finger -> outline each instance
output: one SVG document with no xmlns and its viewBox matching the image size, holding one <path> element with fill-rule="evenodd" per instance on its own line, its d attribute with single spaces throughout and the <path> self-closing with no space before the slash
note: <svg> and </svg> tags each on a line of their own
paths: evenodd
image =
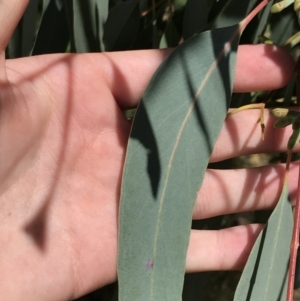
<svg viewBox="0 0 300 301">
<path fill-rule="evenodd" d="M 239 47 L 235 73 L 234 92 L 245 92 L 273 90 L 285 86 L 291 79 L 294 73 L 295 67 L 295 63 L 292 57 L 285 51 L 281 48 L 273 45 L 246 45 L 243 47 Z"/>
<path fill-rule="evenodd" d="M 193 219 L 202 219 L 221 215 L 234 213 L 269 209 L 274 208 L 278 201 L 282 190 L 284 180 L 285 168 L 284 164 L 280 164 L 258 168 L 231 170 L 208 170 L 205 175 L 203 183 L 198 193 L 193 213 Z M 298 179 L 299 163 L 294 163 L 290 165 L 289 178 L 289 186 L 290 198 L 293 203 L 296 199 L 296 195 Z"/>
<path fill-rule="evenodd" d="M 187 254 L 186 267 L 186 272 L 194 272 L 219 270 L 235 270 L 243 268 L 247 260 L 254 243 L 258 235 L 262 228 L 262 225 L 244 225 L 216 231 L 192 230 Z"/>
<path fill-rule="evenodd" d="M 163 50 L 150 50 L 106 53 L 99 59 L 95 60 L 94 68 L 103 71 L 103 77 L 106 81 L 112 92 L 118 101 L 120 106 L 124 108 L 132 107 L 136 106 L 152 76 L 157 68 L 170 53 L 171 49 Z M 293 75 L 295 63 L 289 54 L 282 49 L 278 47 L 270 45 L 245 45 L 239 47 L 238 51 L 236 72 L 234 86 L 234 91 L 236 92 L 277 89 L 287 84 Z"/>
<path fill-rule="evenodd" d="M 13 33 L 27 6 L 29 2 L 29 0 L 1 0 L 0 3 L 0 23 L 2 24 L 0 27 L 0 51 L 3 51 L 6 47 Z"/>
<path fill-rule="evenodd" d="M 211 162 L 215 162 L 242 155 L 258 153 L 287 152 L 287 143 L 292 132 L 291 125 L 283 129 L 274 128 L 274 123 L 278 120 L 269 114 L 269 110 L 265 110 L 264 116 L 265 120 L 265 128 L 264 141 L 261 137 L 261 128 L 258 122 L 260 115 L 260 110 L 246 110 L 232 115 L 227 118 L 224 124 L 220 135 L 212 152 Z M 295 147 L 294 151 L 300 151 L 300 144 L 298 143 Z"/>
</svg>

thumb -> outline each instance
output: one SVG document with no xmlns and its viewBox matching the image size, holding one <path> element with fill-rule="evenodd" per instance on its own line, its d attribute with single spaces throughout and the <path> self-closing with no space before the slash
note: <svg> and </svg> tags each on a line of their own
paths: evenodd
<svg viewBox="0 0 300 301">
<path fill-rule="evenodd" d="M 0 25 L 1 23 L 0 30 L 0 51 L 3 52 L 5 48 L 6 48 L 13 33 L 25 10 L 29 2 L 29 0 L 0 0 Z"/>
</svg>

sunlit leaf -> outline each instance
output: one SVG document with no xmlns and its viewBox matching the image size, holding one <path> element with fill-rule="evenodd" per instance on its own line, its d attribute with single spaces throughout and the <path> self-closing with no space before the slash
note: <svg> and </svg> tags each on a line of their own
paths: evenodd
<svg viewBox="0 0 300 301">
<path fill-rule="evenodd" d="M 218 136 L 225 118 L 231 96 L 236 53 L 239 38 L 238 25 L 202 33 L 189 39 L 177 48 L 161 66 L 149 84 L 136 113 L 128 146 L 122 185 L 119 227 L 119 257 L 118 268 L 120 301 L 129 300 L 177 301 L 181 299 L 184 274 L 186 253 L 190 232 L 192 211 L 198 190 L 200 186 L 215 142 Z"/>
<path fill-rule="evenodd" d="M 286 296 L 287 282 L 288 267 L 290 251 L 290 244 L 292 235 L 293 223 L 293 216 L 291 206 L 288 200 L 287 182 L 285 184 L 279 202 L 263 230 L 258 237 L 252 250 L 235 293 L 234 301 L 285 301 Z"/>
</svg>

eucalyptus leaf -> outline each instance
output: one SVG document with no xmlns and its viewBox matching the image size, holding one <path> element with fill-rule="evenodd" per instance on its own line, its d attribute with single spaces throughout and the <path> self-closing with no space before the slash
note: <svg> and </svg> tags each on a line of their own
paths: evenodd
<svg viewBox="0 0 300 301">
<path fill-rule="evenodd" d="M 258 24 L 255 31 L 254 30 L 253 38 L 253 42 L 254 44 L 258 43 L 259 39 L 259 36 L 263 33 L 266 28 L 268 19 L 269 19 L 270 15 L 270 9 L 274 2 L 274 0 L 271 0 L 262 12 L 259 19 Z M 265 43 L 270 43 L 270 40 L 269 40 Z"/>
<path fill-rule="evenodd" d="M 128 145 L 122 184 L 119 221 L 119 256 L 118 261 L 119 301 L 151 300 L 160 301 L 174 301 L 181 300 L 187 247 L 189 239 L 192 212 L 198 189 L 200 188 L 211 153 L 226 116 L 231 96 L 237 47 L 239 38 L 238 25 L 202 33 L 191 38 L 174 50 L 154 75 L 137 109 Z"/>
<path fill-rule="evenodd" d="M 292 135 L 290 137 L 288 141 L 287 148 L 288 150 L 292 150 L 296 145 L 299 142 L 300 138 L 300 129 L 293 129 Z"/>
<path fill-rule="evenodd" d="M 234 301 L 285 301 L 286 299 L 287 279 L 290 250 L 290 244 L 292 235 L 293 223 L 293 216 L 291 206 L 288 200 L 287 181 L 285 182 L 280 199 L 269 220 L 257 239 L 248 260 L 235 293 Z"/>
<path fill-rule="evenodd" d="M 62 2 L 64 1 L 52 0 L 47 3 L 44 0 L 43 7 L 41 23 L 38 32 L 33 49 L 32 50 L 32 55 L 36 55 L 48 53 L 54 53 L 65 52 L 68 44 L 70 40 L 70 33 L 68 25 L 65 7 Z"/>
<path fill-rule="evenodd" d="M 30 55 L 35 41 L 37 29 L 39 22 L 39 16 L 38 7 L 40 3 L 40 0 L 31 0 L 28 5 L 26 10 L 15 31 L 11 39 L 6 52 L 8 58 L 14 58 L 28 56 Z"/>
<path fill-rule="evenodd" d="M 292 4 L 295 0 L 284 0 L 282 1 L 275 3 L 277 4 L 272 5 L 271 10 L 272 13 L 278 13 L 280 12 L 287 7 Z"/>
<path fill-rule="evenodd" d="M 245 18 L 257 3 L 257 1 L 255 0 L 229 0 L 218 15 L 216 19 L 214 20 L 212 28 L 219 28 L 229 26 L 236 24 Z M 216 2 L 215 5 L 217 5 Z"/>
<path fill-rule="evenodd" d="M 23 24 L 22 25 L 22 56 L 29 56 L 31 53 L 36 37 L 37 27 L 39 24 L 40 19 L 39 15 L 40 15 L 38 8 L 40 3 L 40 0 L 31 0 L 28 5 L 22 20 Z"/>
<path fill-rule="evenodd" d="M 185 40 L 190 37 L 197 33 L 199 33 L 207 24 L 208 17 L 209 11 L 209 1 L 205 0 L 200 1 L 196 0 L 188 0 L 186 5 L 185 8 L 183 22 L 183 36 Z"/>
<path fill-rule="evenodd" d="M 286 127 L 290 125 L 294 122 L 297 117 L 292 116 L 289 116 L 281 118 L 279 120 L 278 119 L 274 125 L 275 128 L 282 128 Z"/>
<path fill-rule="evenodd" d="M 297 111 L 291 110 L 284 108 L 274 108 L 270 113 L 270 114 L 278 119 L 274 125 L 275 128 L 283 128 L 294 123 L 299 116 L 300 113 Z"/>
<path fill-rule="evenodd" d="M 73 39 L 74 45 L 76 52 L 97 52 L 104 51 L 105 49 L 103 41 L 104 30 L 104 26 L 108 16 L 109 0 L 91 0 L 87 1 L 77 0 L 72 0 L 73 14 Z"/>
<path fill-rule="evenodd" d="M 178 45 L 180 38 L 180 36 L 174 24 L 172 19 L 171 18 L 167 25 L 164 33 L 161 39 L 159 47 L 160 48 L 176 47 Z"/>
<path fill-rule="evenodd" d="M 115 6 L 109 13 L 107 21 L 104 28 L 105 29 L 103 38 L 105 45 L 107 51 L 113 51 L 126 50 L 131 49 L 133 44 L 135 41 L 139 31 L 140 16 L 139 1 L 137 0 L 128 0 L 130 1 L 123 2 Z"/>
<path fill-rule="evenodd" d="M 174 9 L 177 10 L 184 8 L 188 0 L 173 0 L 172 3 L 174 5 Z"/>
<path fill-rule="evenodd" d="M 270 38 L 275 44 L 280 45 L 282 44 L 291 36 L 298 30 L 299 26 L 297 21 L 297 17 L 294 10 L 292 6 L 289 6 L 280 13 L 280 17 L 279 19 L 277 14 L 272 14 L 270 20 L 270 34 L 271 32 Z"/>
</svg>

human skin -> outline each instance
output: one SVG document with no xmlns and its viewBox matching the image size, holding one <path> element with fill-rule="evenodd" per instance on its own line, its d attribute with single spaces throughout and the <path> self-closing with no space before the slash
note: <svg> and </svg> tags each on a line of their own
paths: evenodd
<svg viewBox="0 0 300 301">
<path fill-rule="evenodd" d="M 126 147 L 131 124 L 122 114 L 122 110 L 136 106 L 152 75 L 171 50 L 150 50 L 96 54 L 56 54 L 9 60 L 5 60 L 4 50 L 28 2 L 23 0 L 1 0 L 0 5 L 0 22 L 6 26 L 0 27 L 0 99 L 1 105 L 0 128 L 0 268 L 0 295 L 9 300 L 53 301 L 73 299 L 116 280 L 117 276 L 117 228 L 120 185 Z M 229 213 L 272 208 L 277 203 L 285 167 L 278 165 L 251 170 L 207 171 L 195 205 L 193 219 L 200 219 Z M 191 231 L 186 267 L 187 272 L 214 270 L 229 270 L 242 268 L 262 225 L 244 225 L 218 231 Z M 281 49 L 274 46 L 239 46 L 234 87 L 235 92 L 276 89 L 285 85 L 292 77 L 295 67 L 292 58 Z M 274 120 L 266 114 L 266 139 L 262 141 L 256 123 L 259 112 L 247 111 L 232 116 L 225 123 L 211 157 L 211 162 L 250 153 L 285 151 L 291 129 L 275 130 L 271 127 Z M 296 188 L 297 164 L 293 164 L 290 175 L 290 188 L 293 193 Z M 259 178 L 266 179 L 262 184 L 256 183 Z"/>
</svg>

